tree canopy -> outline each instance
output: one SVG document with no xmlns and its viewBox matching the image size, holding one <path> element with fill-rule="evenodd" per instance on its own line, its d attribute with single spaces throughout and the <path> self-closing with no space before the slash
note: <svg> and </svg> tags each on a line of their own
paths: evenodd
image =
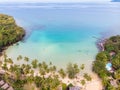
<svg viewBox="0 0 120 90">
<path fill-rule="evenodd" d="M 2 51 L 2 50 L 5 46 L 9 46 L 9 45 L 13 44 L 22 39 L 25 34 L 25 32 L 23 28 L 17 25 L 13 17 L 11 16 L 6 15 L 2 14 L 0 14 L 0 51 Z"/>
<path fill-rule="evenodd" d="M 107 38 L 104 44 L 105 50 L 106 51 L 101 51 L 96 55 L 96 59 L 93 64 L 93 71 L 97 73 L 98 75 L 102 80 L 102 82 L 105 88 L 105 90 L 120 90 L 120 37 L 118 34 L 117 36 L 113 36 L 108 39 Z M 112 71 L 114 72 L 111 72 L 106 69 L 106 65 L 109 61 L 112 65 Z M 110 76 L 112 79 L 112 80 L 116 81 L 117 87 L 114 86 L 116 85 L 112 85 L 110 81 L 111 81 Z"/>
</svg>

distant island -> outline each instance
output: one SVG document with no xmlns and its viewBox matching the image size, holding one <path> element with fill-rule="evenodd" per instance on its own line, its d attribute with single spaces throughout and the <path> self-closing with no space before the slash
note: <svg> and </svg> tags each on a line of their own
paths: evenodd
<svg viewBox="0 0 120 90">
<path fill-rule="evenodd" d="M 112 2 L 120 2 L 120 0 L 112 0 Z"/>
<path fill-rule="evenodd" d="M 103 47 L 104 49 L 97 54 L 96 59 L 93 64 L 93 71 L 97 73 L 98 75 L 102 80 L 103 86 L 104 86 L 104 90 L 120 90 L 120 37 L 118 34 L 117 36 L 113 36 L 108 39 L 107 39 L 103 42 L 102 43 L 104 47 Z"/>
<path fill-rule="evenodd" d="M 4 14 L 0 14 L 0 49 L 1 53 L 6 47 L 7 46 L 9 46 L 23 39 L 23 38 L 25 34 L 25 32 L 23 28 L 18 26 L 15 21 L 13 17 L 11 16 L 6 15 Z"/>
</svg>

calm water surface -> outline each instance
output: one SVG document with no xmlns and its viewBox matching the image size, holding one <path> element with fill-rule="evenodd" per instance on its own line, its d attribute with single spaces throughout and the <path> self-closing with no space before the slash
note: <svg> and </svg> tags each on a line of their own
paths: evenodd
<svg viewBox="0 0 120 90">
<path fill-rule="evenodd" d="M 28 56 L 32 59 L 39 59 L 39 61 L 44 61 L 48 62 L 52 61 L 53 63 L 59 67 L 66 67 L 66 64 L 70 62 L 81 64 L 83 63 L 86 64 L 86 70 L 91 72 L 91 67 L 92 63 L 95 59 L 95 55 L 97 54 L 98 50 L 96 46 L 96 43 L 97 39 L 92 37 L 102 38 L 103 36 L 108 37 L 108 36 L 120 34 L 120 3 L 108 3 L 104 4 L 6 4 L 1 4 L 0 7 L 0 12 L 3 13 L 13 16 L 16 20 L 16 22 L 26 30 L 26 36 L 24 40 L 24 42 L 19 42 L 19 45 L 14 45 L 10 47 L 6 50 L 7 55 L 15 60 L 18 55 Z"/>
</svg>

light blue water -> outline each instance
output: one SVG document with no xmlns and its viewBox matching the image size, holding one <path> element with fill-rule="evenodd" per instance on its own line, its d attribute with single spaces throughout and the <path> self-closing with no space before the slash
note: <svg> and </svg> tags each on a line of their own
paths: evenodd
<svg viewBox="0 0 120 90">
<path fill-rule="evenodd" d="M 84 63 L 85 65 L 86 63 L 86 70 L 91 71 L 91 67 L 92 63 L 95 59 L 95 55 L 97 54 L 98 50 L 96 46 L 96 41 L 98 40 L 92 37 L 95 37 L 100 38 L 104 36 L 107 37 L 111 35 L 113 35 L 120 34 L 120 4 L 118 3 L 108 3 L 104 4 L 21 4 L 23 5 L 19 4 L 18 5 L 14 4 L 9 5 L 2 4 L 0 7 L 0 11 L 1 13 L 5 13 L 14 16 L 18 24 L 25 28 L 26 32 L 25 42 L 19 42 L 18 46 L 15 45 L 10 47 L 6 50 L 7 55 L 12 58 L 14 59 L 19 55 L 27 56 L 33 59 L 35 58 L 40 60 L 41 61 L 52 62 L 59 67 L 65 67 L 68 62 L 72 62 L 80 64 Z"/>
</svg>

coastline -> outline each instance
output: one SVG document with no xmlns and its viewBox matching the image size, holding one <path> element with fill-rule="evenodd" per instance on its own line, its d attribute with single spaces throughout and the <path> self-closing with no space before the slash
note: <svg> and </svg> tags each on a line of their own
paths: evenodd
<svg viewBox="0 0 120 90">
<path fill-rule="evenodd" d="M 84 90 L 93 90 L 93 89 L 97 90 L 101 90 L 102 88 L 101 82 L 99 78 L 95 75 L 92 75 L 92 81 L 87 81 L 85 85 L 84 86 L 80 84 L 80 82 L 83 78 L 84 77 L 78 74 L 76 77 L 78 78 L 72 79 L 67 78 L 69 77 L 65 77 L 64 79 L 60 77 L 58 79 L 64 83 L 68 84 L 67 85 L 71 83 L 76 86 L 82 87 L 83 89 Z M 2 48 L 0 59 L 1 60 L 3 61 L 4 60 L 4 56 L 3 55 L 5 50 L 9 48 L 9 46 L 13 46 L 12 45 L 17 43 L 18 42 L 22 40 L 25 35 L 25 32 L 22 37 L 18 40 L 10 44 L 8 44 Z M 38 70 L 37 72 L 34 72 L 34 75 L 37 75 L 38 74 Z M 46 74 L 47 77 L 49 74 Z M 9 63 L 8 66 L 9 67 L 10 67 Z M 58 76 L 58 73 L 57 74 Z"/>
<path fill-rule="evenodd" d="M 120 73 L 118 73 L 120 64 L 118 63 L 120 63 L 119 58 L 118 58 L 120 54 L 119 51 L 120 50 L 119 47 L 120 43 L 119 45 L 120 35 L 114 35 L 116 36 L 112 36 L 108 38 L 103 41 L 99 42 L 98 42 L 97 46 L 98 44 L 99 51 L 97 55 L 96 54 L 96 59 L 93 64 L 93 72 L 95 72 L 101 79 L 103 86 L 104 89 L 106 90 L 110 89 L 111 90 L 115 89 L 113 90 L 118 90 L 119 88 L 119 83 L 120 83 L 119 79 Z M 104 79 L 105 78 L 107 79 Z"/>
<path fill-rule="evenodd" d="M 58 72 L 57 70 L 56 72 L 52 73 L 54 72 L 47 73 L 43 76 L 46 78 L 51 77 L 58 76 L 58 80 L 62 81 L 61 82 L 61 83 L 65 83 L 67 85 L 71 84 L 75 86 L 77 86 L 81 88 L 81 90 L 102 90 L 103 88 L 103 84 L 102 86 L 101 80 L 98 76 L 98 75 L 94 73 L 92 74 L 90 74 L 90 75 L 92 79 L 91 81 L 86 81 L 86 84 L 84 85 L 81 84 L 81 80 L 82 80 L 86 79 L 80 74 L 82 73 L 78 73 L 74 79 L 67 78 L 69 77 L 67 76 L 64 78 L 62 78 Z M 35 69 L 37 70 L 34 70 L 34 75 L 33 73 L 34 77 L 37 76 L 44 77 L 39 74 L 39 70 Z M 0 60 L 4 61 L 4 56 L 2 56 L 1 55 Z M 1 72 L 6 72 L 2 69 L 1 68 L 0 72 L 3 71 Z M 8 67 L 11 67 L 9 66 L 11 65 L 7 64 Z M 11 74 L 11 75 L 15 76 L 12 74 Z M 9 71 L 8 73 L 10 74 Z"/>
</svg>

